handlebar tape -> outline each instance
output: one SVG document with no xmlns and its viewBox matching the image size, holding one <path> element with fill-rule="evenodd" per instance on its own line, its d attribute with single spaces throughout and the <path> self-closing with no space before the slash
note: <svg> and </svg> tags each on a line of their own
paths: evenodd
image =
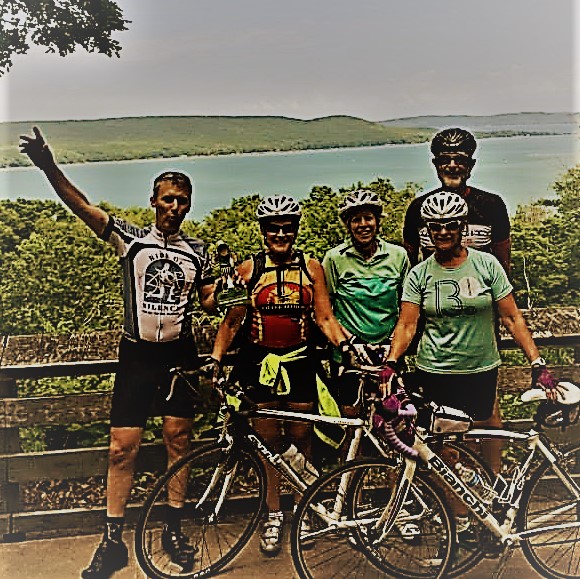
<svg viewBox="0 0 580 579">
<path fill-rule="evenodd" d="M 399 409 L 399 415 L 393 419 L 386 421 L 383 426 L 386 439 L 393 449 L 400 453 L 407 458 L 416 459 L 418 456 L 418 451 L 404 443 L 398 436 L 394 428 L 393 423 L 397 419 L 405 417 L 411 417 L 416 415 L 416 409 L 411 405 L 405 410 Z"/>
</svg>

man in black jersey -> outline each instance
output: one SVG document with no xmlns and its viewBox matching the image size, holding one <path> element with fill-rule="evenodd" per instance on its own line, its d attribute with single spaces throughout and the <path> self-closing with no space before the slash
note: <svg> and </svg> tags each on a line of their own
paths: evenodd
<svg viewBox="0 0 580 579">
<path fill-rule="evenodd" d="M 170 465 L 187 452 L 196 411 L 185 385 L 177 381 L 172 389 L 172 368 L 193 369 L 199 365 L 191 324 L 192 309 L 196 299 L 207 312 L 216 311 L 214 278 L 211 274 L 211 260 L 204 243 L 182 233 L 180 226 L 191 208 L 192 185 L 188 175 L 168 170 L 154 180 L 150 203 L 155 211 L 155 222 L 143 229 L 111 215 L 91 202 L 61 171 L 38 128 L 34 127 L 32 136 L 22 135 L 20 148 L 45 175 L 58 196 L 96 235 L 114 247 L 122 265 L 125 308 L 122 339 L 119 348 L 119 361 L 111 405 L 109 459 L 107 478 L 107 516 L 104 534 L 90 564 L 82 573 L 83 579 L 106 579 L 128 564 L 128 550 L 122 539 L 125 510 L 130 494 L 135 463 L 147 417 L 155 400 L 163 417 L 163 435 Z M 184 572 L 190 571 L 198 554 L 181 530 L 183 496 L 177 488 L 167 505 L 161 543 L 170 558 Z"/>
<path fill-rule="evenodd" d="M 432 160 L 442 186 L 418 197 L 410 203 L 406 213 L 403 231 L 403 240 L 412 265 L 418 264 L 420 253 L 423 260 L 433 253 L 433 246 L 425 225 L 420 218 L 420 208 L 426 198 L 436 192 L 443 190 L 459 194 L 468 204 L 468 228 L 463 241 L 469 247 L 492 253 L 499 261 L 506 272 L 510 274 L 510 224 L 506 206 L 503 200 L 499 195 L 481 190 L 467 184 L 476 161 L 473 157 L 477 144 L 471 132 L 458 128 L 451 128 L 438 132 L 434 137 L 431 144 Z"/>
<path fill-rule="evenodd" d="M 498 260 L 508 275 L 510 274 L 510 256 L 511 252 L 510 223 L 505 203 L 500 196 L 468 185 L 468 181 L 476 161 L 473 157 L 477 146 L 475 138 L 469 131 L 459 128 L 449 128 L 438 132 L 433 138 L 431 144 L 432 162 L 435 167 L 441 186 L 414 199 L 406 210 L 403 231 L 403 242 L 413 266 L 417 264 L 420 256 L 423 260 L 433 253 L 434 247 L 425 223 L 421 220 L 420 211 L 421 207 L 426 198 L 441 190 L 459 194 L 466 202 L 468 207 L 467 228 L 463 236 L 465 245 L 483 251 L 492 253 Z M 485 459 L 495 472 L 499 472 L 501 460 L 501 441 L 485 441 L 482 448 Z M 498 403 L 496 399 L 492 416 L 487 421 L 477 422 L 478 427 L 488 426 L 502 428 L 502 423 Z"/>
</svg>

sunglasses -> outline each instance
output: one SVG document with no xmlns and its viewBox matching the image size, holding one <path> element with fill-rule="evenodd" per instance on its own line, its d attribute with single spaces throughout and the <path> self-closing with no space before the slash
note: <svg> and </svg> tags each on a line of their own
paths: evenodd
<svg viewBox="0 0 580 579">
<path fill-rule="evenodd" d="M 440 232 L 444 227 L 447 231 L 454 232 L 458 231 L 462 225 L 462 221 L 456 220 L 451 220 L 446 222 L 427 222 L 427 226 L 431 231 L 436 232 Z"/>
<path fill-rule="evenodd" d="M 291 223 L 280 225 L 272 223 L 268 223 L 264 225 L 265 232 L 272 234 L 278 234 L 280 231 L 283 235 L 294 234 L 298 231 L 295 225 Z"/>
<path fill-rule="evenodd" d="M 435 165 L 439 166 L 450 165 L 452 161 L 457 165 L 465 166 L 469 166 L 474 160 L 468 157 L 461 155 L 447 155 L 443 154 L 435 157 L 433 161 Z"/>
</svg>

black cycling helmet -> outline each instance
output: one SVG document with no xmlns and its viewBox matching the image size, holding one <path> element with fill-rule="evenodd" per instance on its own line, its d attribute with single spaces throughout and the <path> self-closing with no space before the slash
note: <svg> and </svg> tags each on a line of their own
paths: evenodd
<svg viewBox="0 0 580 579">
<path fill-rule="evenodd" d="M 431 142 L 431 152 L 436 157 L 442 154 L 451 153 L 461 153 L 466 155 L 472 157 L 476 149 L 477 144 L 473 135 L 467 130 L 459 128 L 450 128 L 438 132 L 433 138 Z"/>
</svg>

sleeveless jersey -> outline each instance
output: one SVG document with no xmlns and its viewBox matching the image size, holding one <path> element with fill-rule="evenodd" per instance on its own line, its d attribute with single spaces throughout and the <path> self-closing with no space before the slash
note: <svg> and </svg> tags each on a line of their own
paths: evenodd
<svg viewBox="0 0 580 579">
<path fill-rule="evenodd" d="M 249 285 L 251 302 L 248 340 L 257 345 L 268 348 L 288 348 L 305 342 L 310 335 L 311 313 L 313 306 L 313 284 L 306 268 L 307 258 L 301 251 L 296 251 L 290 264 L 275 265 L 263 251 L 253 256 L 254 270 Z"/>
<path fill-rule="evenodd" d="M 115 217 L 110 217 L 102 238 L 113 246 L 119 256 L 122 267 L 124 295 L 124 335 L 130 339 L 154 342 L 167 342 L 191 336 L 191 312 L 197 288 L 213 282 L 209 255 L 203 242 L 189 237 L 180 232 L 166 236 L 153 225 L 141 229 Z"/>
</svg>

